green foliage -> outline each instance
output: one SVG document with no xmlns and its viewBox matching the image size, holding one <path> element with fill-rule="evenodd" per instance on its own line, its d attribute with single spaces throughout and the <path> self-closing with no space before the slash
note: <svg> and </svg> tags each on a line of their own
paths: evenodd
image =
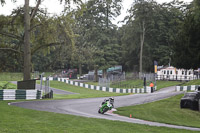
<svg viewBox="0 0 200 133">
<path fill-rule="evenodd" d="M 50 17 L 46 15 L 47 11 L 39 8 L 34 17 L 31 21 L 30 32 L 31 54 L 37 58 L 38 55 L 44 54 L 45 58 L 48 58 L 47 63 L 40 67 L 38 70 L 45 70 L 44 68 L 48 67 L 48 70 L 56 69 L 54 67 L 56 62 L 54 58 L 58 57 L 57 63 L 60 63 L 59 68 L 63 68 L 67 61 L 63 62 L 67 57 L 68 62 L 74 58 L 73 54 L 74 54 L 75 45 L 74 40 L 75 35 L 73 33 L 72 26 L 74 22 L 72 17 L 73 15 L 71 12 L 67 11 L 61 16 L 57 17 L 56 16 Z M 0 41 L 1 39 L 0 47 L 1 45 L 0 51 L 0 55 L 1 63 L 0 71 L 22 71 L 23 57 L 24 48 L 22 47 L 24 42 L 23 40 L 24 38 L 24 13 L 22 8 L 18 8 L 13 11 L 11 16 L 5 16 L 1 15 L 0 24 Z M 39 60 L 39 63 L 33 59 L 33 65 L 32 71 L 37 64 L 41 64 L 41 60 Z M 50 55 L 50 53 L 55 55 L 49 57 L 45 55 Z M 76 0 L 73 2 L 81 2 L 80 0 Z M 65 1 L 66 4 L 69 4 L 70 1 Z"/>
<path fill-rule="evenodd" d="M 200 5 L 198 0 L 194 0 L 188 7 L 188 11 L 187 9 L 184 17 L 184 21 L 182 25 L 181 24 L 181 29 L 178 34 L 178 36 L 175 42 L 174 49 L 173 62 L 177 67 L 182 68 L 190 69 L 191 68 L 195 69 L 199 68 L 200 64 L 200 52 L 199 54 L 200 48 L 200 37 L 199 39 L 200 31 Z"/>
<path fill-rule="evenodd" d="M 119 15 L 121 7 L 121 0 L 107 0 L 99 1 L 91 0 L 87 2 L 86 3 L 84 7 L 85 8 L 86 8 L 81 16 L 76 17 L 76 22 L 75 33 L 79 35 L 77 38 L 76 42 L 77 46 L 77 55 L 78 59 L 77 61 L 82 64 L 87 64 L 89 68 L 90 69 L 94 69 L 94 65 L 99 67 L 97 68 L 104 69 L 108 68 L 119 63 L 120 46 L 119 46 L 117 38 L 117 30 L 115 26 L 111 23 L 111 19 L 116 16 Z"/>
<path fill-rule="evenodd" d="M 159 65 L 166 65 L 169 63 L 177 67 L 184 68 L 192 68 L 196 69 L 200 66 L 199 62 L 200 56 L 199 52 L 200 48 L 199 39 L 199 22 L 200 6 L 198 0 L 194 0 L 190 5 L 177 1 L 173 1 L 169 3 L 160 4 L 154 1 L 144 0 L 134 1 L 129 11 L 130 15 L 125 17 L 126 24 L 121 27 L 112 24 L 113 19 L 120 14 L 121 4 L 122 0 L 101 0 L 103 1 L 90 0 L 84 3 L 80 0 L 58 0 L 65 3 L 65 10 L 61 16 L 48 16 L 48 11 L 39 8 L 31 22 L 30 33 L 31 37 L 30 41 L 31 45 L 32 61 L 32 71 L 37 70 L 41 71 L 74 68 L 79 68 L 80 73 L 82 73 L 82 67 L 85 71 L 97 69 L 106 69 L 115 65 L 123 65 L 124 70 L 138 71 L 141 64 L 143 71 L 153 72 L 153 61 L 157 60 Z M 0 15 L 0 71 L 7 71 L 18 72 L 23 70 L 24 18 L 24 12 L 22 7 L 16 7 L 10 16 L 6 16 Z M 77 4 L 77 8 L 73 9 L 69 6 L 72 1 Z M 4 4 L 6 0 L 1 0 L 0 3 Z M 143 51 L 141 54 L 141 48 Z"/>
<path fill-rule="evenodd" d="M 176 2 L 169 3 L 159 4 L 153 1 L 144 1 L 142 2 L 134 3 L 132 7 L 129 11 L 131 15 L 126 17 L 127 21 L 126 25 L 125 25 L 120 29 L 120 33 L 122 37 L 123 57 L 123 63 L 127 69 L 137 71 L 139 70 L 139 55 L 141 48 L 140 49 L 141 39 L 141 33 L 144 32 L 144 42 L 142 59 L 143 61 L 143 71 L 153 71 L 153 61 L 156 60 L 161 65 L 167 65 L 171 61 L 172 51 L 172 46 L 176 38 L 176 35 L 183 17 L 183 10 L 185 6 L 181 3 Z M 144 27 L 142 28 L 140 27 L 144 21 Z M 130 56 L 132 58 L 126 58 Z"/>
<path fill-rule="evenodd" d="M 0 65 L 0 71 L 11 71 L 15 72 L 16 71 L 20 71 L 22 67 L 21 68 L 22 62 L 22 53 L 21 49 L 22 45 L 22 32 L 23 28 L 21 23 L 23 22 L 22 20 L 22 16 L 20 15 L 16 18 L 15 16 L 16 10 L 13 11 L 13 16 L 6 16 L 0 15 L 0 61 L 1 59 Z M 22 11 L 21 10 L 19 7 L 18 12 Z M 13 22 L 15 19 L 15 23 Z"/>
<path fill-rule="evenodd" d="M 130 114 L 132 114 L 133 118 L 137 118 L 150 121 L 154 121 L 164 123 L 170 124 L 187 126 L 192 127 L 200 127 L 199 123 L 200 117 L 200 113 L 197 111 L 193 111 L 189 109 L 181 109 L 180 106 L 180 100 L 183 95 L 183 94 L 177 96 L 163 100 L 145 104 L 141 105 L 132 106 L 126 107 L 117 108 L 118 111 L 115 113 L 129 117 Z"/>
</svg>

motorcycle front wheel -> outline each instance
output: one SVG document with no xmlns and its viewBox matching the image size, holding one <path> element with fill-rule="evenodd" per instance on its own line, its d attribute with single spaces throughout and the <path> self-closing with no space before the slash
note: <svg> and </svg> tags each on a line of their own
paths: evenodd
<svg viewBox="0 0 200 133">
<path fill-rule="evenodd" d="M 99 108 L 98 113 L 101 113 Z"/>
</svg>

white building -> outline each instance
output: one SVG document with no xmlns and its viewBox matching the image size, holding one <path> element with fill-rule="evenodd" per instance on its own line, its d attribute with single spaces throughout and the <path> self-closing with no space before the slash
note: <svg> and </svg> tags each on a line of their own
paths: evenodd
<svg viewBox="0 0 200 133">
<path fill-rule="evenodd" d="M 197 79 L 197 77 L 198 76 L 194 75 L 194 70 L 192 69 L 187 70 L 185 69 L 178 69 L 172 66 L 168 66 L 170 67 L 158 67 L 157 74 L 157 78 L 155 79 L 160 80 L 190 80 Z"/>
</svg>

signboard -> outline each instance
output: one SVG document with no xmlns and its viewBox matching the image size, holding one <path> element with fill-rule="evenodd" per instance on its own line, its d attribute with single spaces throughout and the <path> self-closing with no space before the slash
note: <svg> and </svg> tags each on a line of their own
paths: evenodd
<svg viewBox="0 0 200 133">
<path fill-rule="evenodd" d="M 154 73 L 157 73 L 157 65 L 158 65 L 157 61 L 154 61 Z"/>
</svg>

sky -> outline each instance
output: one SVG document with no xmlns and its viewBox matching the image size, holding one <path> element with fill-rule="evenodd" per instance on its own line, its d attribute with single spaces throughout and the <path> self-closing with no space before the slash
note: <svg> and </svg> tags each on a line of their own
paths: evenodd
<svg viewBox="0 0 200 133">
<path fill-rule="evenodd" d="M 63 5 L 57 0 L 43 0 L 43 1 L 40 6 L 41 7 L 43 8 L 47 8 L 49 13 L 52 15 L 55 14 L 59 15 L 62 11 L 63 9 Z M 17 0 L 17 2 L 16 3 L 12 3 L 11 0 L 6 0 L 6 4 L 2 7 L 0 4 L 0 15 L 4 14 L 5 15 L 10 15 L 12 11 L 12 9 L 14 9 L 19 6 L 23 6 L 24 2 L 24 0 Z M 118 25 L 119 26 L 122 24 L 117 24 L 118 21 L 122 21 L 127 14 L 127 9 L 129 9 L 130 8 L 133 1 L 134 0 L 123 0 L 122 5 L 123 5 L 123 9 L 121 11 L 121 15 L 119 16 L 114 20 L 113 19 L 113 23 Z M 167 2 L 171 2 L 173 0 L 155 0 L 159 3 Z M 30 0 L 30 4 L 31 6 L 35 6 L 35 0 Z M 185 2 L 190 2 L 193 0 L 182 0 Z"/>
</svg>

